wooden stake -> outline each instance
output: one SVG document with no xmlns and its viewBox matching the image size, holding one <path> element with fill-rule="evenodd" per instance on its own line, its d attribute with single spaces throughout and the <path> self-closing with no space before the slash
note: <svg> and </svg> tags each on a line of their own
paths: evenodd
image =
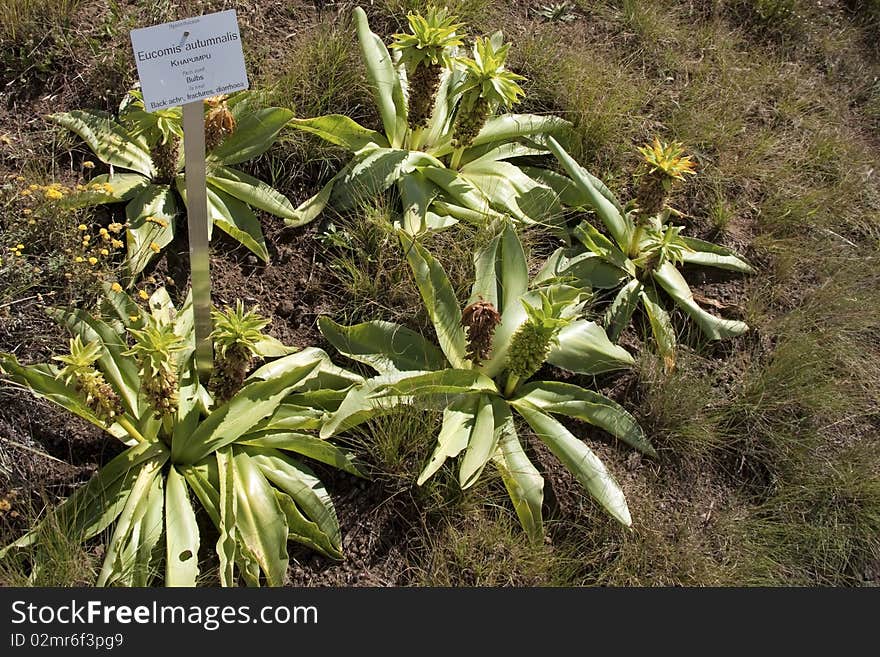
<svg viewBox="0 0 880 657">
<path fill-rule="evenodd" d="M 196 366 L 201 382 L 205 385 L 212 369 L 213 351 L 210 335 L 212 331 L 211 308 L 211 292 L 206 174 L 204 116 L 203 100 L 183 105 L 183 118 L 187 217 L 190 252 L 191 283 L 196 345 Z"/>
</svg>

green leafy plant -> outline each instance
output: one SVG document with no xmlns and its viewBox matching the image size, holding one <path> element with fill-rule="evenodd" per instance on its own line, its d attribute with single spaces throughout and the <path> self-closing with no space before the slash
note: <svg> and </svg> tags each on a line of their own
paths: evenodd
<svg viewBox="0 0 880 657">
<path fill-rule="evenodd" d="M 103 111 L 80 110 L 50 115 L 50 120 L 76 133 L 101 161 L 111 166 L 111 173 L 94 177 L 85 189 L 67 197 L 66 204 L 78 207 L 125 202 L 127 262 L 132 277 L 142 271 L 157 254 L 174 239 L 177 217 L 186 200 L 181 108 L 177 107 L 149 113 L 145 110 L 140 92 L 133 89 L 121 103 L 118 120 Z M 207 184 L 209 221 L 238 241 L 264 261 L 268 261 L 268 251 L 259 221 L 251 207 L 288 219 L 294 217 L 294 208 L 288 199 L 267 184 L 232 167 L 264 153 L 293 114 L 289 110 L 275 107 L 255 109 L 249 93 L 243 92 L 226 99 L 218 98 L 206 103 Z M 129 172 L 116 172 L 115 168 L 124 169 Z"/>
<path fill-rule="evenodd" d="M 665 204 L 672 183 L 693 169 L 688 159 L 681 157 L 680 145 L 663 145 L 657 142 L 642 149 L 646 164 L 639 187 L 640 199 L 625 209 L 606 186 L 582 167 L 551 137 L 547 143 L 571 179 L 559 176 L 550 181 L 570 206 L 590 209 L 600 218 L 610 237 L 601 232 L 585 220 L 572 231 L 580 246 L 556 251 L 548 260 L 537 277 L 540 281 L 550 281 L 558 278 L 571 280 L 599 289 L 619 289 L 607 310 L 604 323 L 609 338 L 616 342 L 640 304 L 648 318 L 653 336 L 667 369 L 674 368 L 676 337 L 670 317 L 661 302 L 659 290 L 663 290 L 696 323 L 707 339 L 718 340 L 740 335 L 748 330 L 746 323 L 717 317 L 699 306 L 678 267 L 684 264 L 708 266 L 746 273 L 755 271 L 748 263 L 729 249 L 701 240 L 681 235 L 682 228 L 668 223 L 671 211 Z"/>
<path fill-rule="evenodd" d="M 570 125 L 559 117 L 508 113 L 493 115 L 500 108 L 509 108 L 522 95 L 517 76 L 503 67 L 509 45 L 503 45 L 501 32 L 475 42 L 473 59 L 453 56 L 459 40 L 455 19 L 439 11 L 429 12 L 427 19 L 416 14 L 409 16 L 412 35 L 396 35 L 391 49 L 400 54 L 396 62 L 380 38 L 370 30 L 365 12 L 358 7 L 353 11 L 360 45 L 384 133 L 370 130 L 339 114 L 293 119 L 291 125 L 353 152 L 352 159 L 318 193 L 298 207 L 290 226 L 312 222 L 329 204 L 339 211 L 355 208 L 362 201 L 395 186 L 404 208 L 400 226 L 410 234 L 445 228 L 461 220 L 482 224 L 506 214 L 523 223 L 550 221 L 562 211 L 555 192 L 514 162 L 519 158 L 547 154 L 543 141 L 547 134 L 560 134 Z M 424 97 L 436 87 L 436 91 L 428 103 Z"/>
<path fill-rule="evenodd" d="M 387 321 L 373 321 L 345 327 L 325 317 L 318 321 L 323 335 L 342 353 L 375 369 L 378 375 L 351 389 L 320 431 L 327 438 L 404 404 L 444 413 L 436 451 L 417 479 L 420 485 L 440 469 L 446 460 L 460 455 L 459 482 L 464 489 L 474 484 L 489 461 L 500 471 L 523 528 L 535 541 L 542 539 L 543 478 L 531 462 L 517 432 L 513 415 L 518 414 L 610 515 L 628 526 L 632 520 L 622 491 L 595 453 L 553 416 L 563 415 L 595 425 L 646 454 L 655 454 L 635 419 L 622 407 L 602 395 L 574 384 L 531 379 L 545 362 L 572 372 L 591 375 L 629 367 L 634 359 L 622 348 L 611 343 L 597 323 L 579 318 L 587 297 L 582 289 L 559 283 L 530 288 L 525 252 L 513 228 L 509 224 L 474 256 L 475 279 L 467 306 L 463 312 L 443 268 L 423 246 L 402 231 L 401 239 L 440 346 L 405 327 Z"/>
<path fill-rule="evenodd" d="M 542 5 L 533 11 L 535 14 L 544 18 L 550 21 L 563 22 L 567 23 L 576 20 L 577 16 L 574 10 L 574 4 L 570 2 L 562 2 L 560 3 L 551 3 L 546 5 Z"/>
<path fill-rule="evenodd" d="M 333 365 L 322 350 L 307 349 L 294 353 L 276 341 L 246 331 L 248 351 L 264 356 L 287 354 L 255 370 L 228 400 L 219 404 L 198 380 L 193 362 L 194 340 L 190 302 L 177 312 L 163 287 L 153 294 L 147 312 L 123 292 L 108 290 L 108 310 L 116 319 L 107 323 L 81 310 L 57 310 L 50 313 L 74 332 L 69 355 L 55 357 L 61 364 L 20 365 L 12 354 L 0 353 L 0 370 L 7 378 L 114 435 L 126 445 L 125 450 L 103 466 L 93 478 L 58 507 L 48 521 L 66 528 L 70 535 L 85 541 L 113 526 L 97 585 L 148 586 L 163 565 L 166 586 L 193 586 L 198 579 L 201 536 L 196 501 L 220 533 L 216 547 L 222 585 L 234 585 L 237 571 L 249 585 L 282 585 L 288 564 L 287 540 L 297 541 L 331 557 L 340 557 L 340 532 L 333 504 L 322 483 L 300 458 L 306 457 L 359 475 L 350 455 L 308 431 L 319 428 L 326 410 L 343 398 L 346 388 L 363 380 Z M 40 524 L 0 553 L 38 543 L 42 532 Z M 222 321 L 217 332 L 226 333 Z"/>
</svg>

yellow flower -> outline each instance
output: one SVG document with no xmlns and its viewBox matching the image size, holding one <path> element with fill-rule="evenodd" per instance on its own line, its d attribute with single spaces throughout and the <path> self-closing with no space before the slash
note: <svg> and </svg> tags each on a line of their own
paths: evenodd
<svg viewBox="0 0 880 657">
<path fill-rule="evenodd" d="M 87 226 L 83 224 L 79 224 L 77 228 L 80 231 L 85 231 L 87 230 Z"/>
<path fill-rule="evenodd" d="M 111 240 L 111 245 L 115 248 L 121 248 L 125 245 L 124 244 L 123 242 L 119 240 L 115 239 Z"/>
<path fill-rule="evenodd" d="M 39 189 L 39 186 L 35 184 L 32 184 L 28 186 L 28 188 L 29 190 L 34 191 Z"/>
<path fill-rule="evenodd" d="M 109 256 L 109 251 L 106 249 L 101 249 L 99 253 L 103 256 Z"/>
<path fill-rule="evenodd" d="M 28 189 L 26 189 L 21 191 L 21 195 L 24 196 L 30 196 L 32 193 L 32 191 Z"/>
<path fill-rule="evenodd" d="M 46 198 L 53 200 L 57 200 L 63 198 L 63 193 L 59 190 L 54 188 L 46 189 L 45 194 Z"/>
<path fill-rule="evenodd" d="M 149 295 L 143 290 L 139 290 L 138 295 L 141 299 L 145 301 L 149 299 Z"/>
<path fill-rule="evenodd" d="M 118 233 L 124 228 L 123 224 L 115 222 L 114 222 L 108 225 L 109 232 Z"/>
<path fill-rule="evenodd" d="M 38 274 L 42 273 L 42 269 L 39 267 L 34 267 L 33 269 L 33 273 Z"/>
<path fill-rule="evenodd" d="M 140 319 L 139 316 L 140 315 L 131 315 L 130 314 L 129 319 L 132 322 L 136 322 Z"/>
<path fill-rule="evenodd" d="M 110 288 L 113 292 L 120 293 L 124 290 L 123 289 L 122 287 L 118 282 L 114 282 L 111 286 L 111 288 Z"/>
<path fill-rule="evenodd" d="M 103 236 L 107 235 L 108 233 L 107 229 L 102 227 L 99 231 L 99 234 Z"/>
<path fill-rule="evenodd" d="M 24 215 L 29 215 L 32 213 L 32 209 L 28 208 L 26 208 L 22 211 Z"/>
<path fill-rule="evenodd" d="M 23 182 L 27 179 L 24 177 L 19 175 L 15 177 L 15 180 L 21 182 Z"/>
<path fill-rule="evenodd" d="M 149 246 L 150 249 L 156 253 L 158 253 L 161 251 L 161 247 L 156 243 L 155 242 L 151 242 Z"/>
<path fill-rule="evenodd" d="M 80 263 L 84 262 L 84 258 L 80 256 L 76 256 L 75 258 L 75 262 Z"/>
<path fill-rule="evenodd" d="M 94 162 L 87 160 L 82 163 L 83 168 L 89 169 L 93 169 L 95 166 Z"/>
<path fill-rule="evenodd" d="M 34 225 L 37 223 L 35 219 L 32 218 L 27 221 L 28 225 Z"/>
<path fill-rule="evenodd" d="M 23 244 L 19 243 L 15 248 L 18 250 L 22 250 L 25 248 Z"/>
<path fill-rule="evenodd" d="M 88 260 L 89 264 L 94 266 L 95 265 L 98 263 L 98 259 L 95 257 L 89 257 Z"/>
<path fill-rule="evenodd" d="M 108 183 L 104 183 L 102 186 L 103 191 L 107 194 L 112 195 L 114 192 L 114 188 Z"/>
</svg>

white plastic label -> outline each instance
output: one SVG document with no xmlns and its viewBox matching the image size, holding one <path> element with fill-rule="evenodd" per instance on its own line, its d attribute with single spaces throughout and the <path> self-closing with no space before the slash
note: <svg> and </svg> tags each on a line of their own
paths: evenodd
<svg viewBox="0 0 880 657">
<path fill-rule="evenodd" d="M 249 85 L 247 77 L 238 24 L 235 10 L 225 11 L 134 30 L 130 34 L 146 109 L 150 112 L 197 101 L 213 96 L 247 89 Z"/>
</svg>

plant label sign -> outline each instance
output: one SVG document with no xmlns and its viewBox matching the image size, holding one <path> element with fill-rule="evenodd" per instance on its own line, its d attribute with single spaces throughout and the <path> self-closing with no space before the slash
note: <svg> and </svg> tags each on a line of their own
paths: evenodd
<svg viewBox="0 0 880 657">
<path fill-rule="evenodd" d="M 240 91 L 249 87 L 235 9 L 220 12 L 134 30 L 130 34 L 146 110 L 149 112 L 199 101 L 208 97 Z"/>
</svg>

